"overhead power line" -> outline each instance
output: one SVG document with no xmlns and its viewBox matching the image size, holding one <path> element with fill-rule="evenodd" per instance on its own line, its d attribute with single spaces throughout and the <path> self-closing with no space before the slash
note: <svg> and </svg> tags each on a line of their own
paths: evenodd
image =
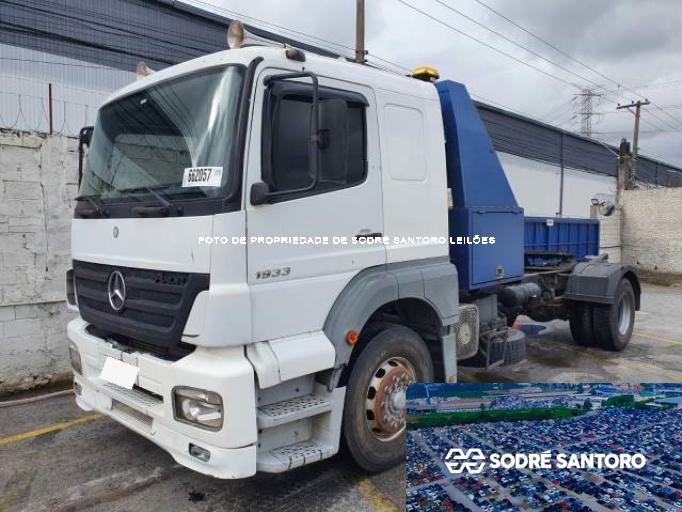
<svg viewBox="0 0 682 512">
<path fill-rule="evenodd" d="M 512 39 L 497 31 L 488 27 L 482 23 L 446 3 L 442 0 L 434 0 L 434 1 L 475 24 L 496 35 L 504 40 L 558 68 L 590 83 L 598 88 L 602 88 L 611 94 L 625 99 L 629 99 L 618 91 L 609 89 L 595 81 L 582 75 L 578 74 L 567 68 L 518 43 Z M 523 30 L 572 60 L 582 65 L 593 72 L 615 84 L 619 88 L 623 88 L 630 91 L 637 96 L 641 96 L 635 91 L 626 87 L 560 49 L 512 21 L 491 8 L 490 10 L 501 16 Z M 582 123 L 581 131 L 583 135 L 590 136 L 591 130 L 591 119 L 593 114 L 591 107 L 591 97 L 584 96 L 584 107 L 581 113 Z M 675 131 L 682 129 L 682 124 L 678 127 L 673 126 L 663 119 L 650 112 L 651 115 Z M 679 121 L 662 108 L 651 101 L 652 106 L 665 114 L 678 124 Z M 484 6 L 488 7 L 485 3 L 479 0 L 473 0 Z"/>
<path fill-rule="evenodd" d="M 515 46 L 548 63 L 563 71 L 568 73 L 584 81 L 588 82 L 597 87 L 601 87 L 601 84 L 594 81 L 589 78 L 579 74 L 564 66 L 550 59 L 523 45 L 501 33 L 491 28 L 459 10 L 451 6 L 442 0 L 432 0 L 443 6 L 452 12 L 464 18 L 478 26 L 495 35 Z"/>
<path fill-rule="evenodd" d="M 546 120 L 558 117 L 564 114 L 565 111 L 572 110 L 575 97 L 572 97 L 567 100 L 556 106 L 539 117 L 542 120 Z"/>
<path fill-rule="evenodd" d="M 671 87 L 682 86 L 682 79 L 673 80 L 662 82 L 653 82 L 647 83 L 640 85 L 634 87 L 635 90 L 648 89 L 669 88 Z"/>
<path fill-rule="evenodd" d="M 549 42 L 543 38 L 511 19 L 507 16 L 491 7 L 482 0 L 472 0 L 497 15 L 532 37 L 569 59 L 577 63 L 615 85 L 617 88 L 622 89 L 642 99 L 644 97 L 632 88 L 628 87 L 591 66 L 571 55 L 554 44 Z M 681 122 L 673 116 L 662 107 L 651 101 L 651 105 L 657 110 L 661 112 L 677 124 Z M 678 124 L 678 127 L 672 127 L 669 123 L 657 116 L 653 112 L 649 112 L 650 115 L 677 131 L 682 130 L 682 124 Z M 607 92 L 628 100 L 622 93 L 604 88 Z M 441 3 L 441 0 L 435 0 Z"/>
<path fill-rule="evenodd" d="M 49 65 L 72 67 L 95 69 L 106 70 L 110 69 L 109 67 L 105 66 L 94 65 L 76 63 L 54 62 L 49 61 L 45 60 L 29 59 L 20 58 L 4 57 L 0 57 L 0 60 L 9 61 L 16 61 L 22 63 L 37 63 Z"/>
<path fill-rule="evenodd" d="M 521 64 L 547 76 L 553 79 L 561 82 L 572 87 L 579 88 L 577 85 L 556 75 L 548 72 L 540 68 L 498 48 L 455 27 L 404 0 L 396 0 L 396 1 L 445 27 L 494 51 Z"/>
<path fill-rule="evenodd" d="M 453 26 L 404 0 L 396 0 L 403 5 L 444 26 L 514 61 L 570 86 L 574 87 L 579 90 L 582 90 L 579 86 L 564 79 L 548 72 L 498 48 L 468 33 Z M 497 32 L 484 27 L 488 30 L 509 41 L 529 52 L 558 67 L 563 70 L 567 69 L 514 42 L 505 36 Z M 584 79 L 611 94 L 626 99 L 630 100 L 620 92 L 609 89 L 598 83 L 588 79 L 579 75 L 575 75 Z M 466 15 L 446 4 L 441 0 L 433 0 L 452 11 L 463 16 L 478 25 L 484 26 L 472 18 Z M 680 131 L 664 120 L 650 112 L 650 114 L 675 132 Z M 682 141 L 676 134 L 668 132 L 661 128 L 662 132 L 672 138 Z M 608 79 L 620 87 L 622 87 L 618 82 Z M 659 128 L 655 123 L 649 122 L 650 125 Z M 652 102 L 652 106 L 656 105 Z"/>
<path fill-rule="evenodd" d="M 557 46 L 547 41 L 540 36 L 522 26 L 502 13 L 496 10 L 481 0 L 472 0 L 507 21 L 525 33 L 536 39 L 572 61 L 576 62 L 597 75 L 605 79 L 619 87 L 623 85 L 614 80 L 566 52 Z"/>
<path fill-rule="evenodd" d="M 254 22 L 270 27 L 303 37 L 310 40 L 315 40 L 338 47 L 343 48 L 350 51 L 349 56 L 354 54 L 355 48 L 349 45 L 333 41 L 301 31 L 293 29 L 256 17 L 252 16 L 236 11 L 217 6 L 212 3 L 208 3 L 201 0 L 193 0 L 191 4 L 203 5 L 208 12 L 217 11 L 227 15 L 230 19 L 236 19 Z"/>
</svg>

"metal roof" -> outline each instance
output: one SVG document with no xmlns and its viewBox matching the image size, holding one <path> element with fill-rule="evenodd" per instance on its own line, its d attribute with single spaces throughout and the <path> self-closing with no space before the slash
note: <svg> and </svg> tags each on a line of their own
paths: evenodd
<svg viewBox="0 0 682 512">
<path fill-rule="evenodd" d="M 497 151 L 557 165 L 616 177 L 618 148 L 594 139 L 588 138 L 542 122 L 480 102 L 476 102 L 480 114 Z M 647 183 L 664 186 L 682 186 L 682 169 L 644 155 L 639 155 L 639 180 Z"/>
</svg>

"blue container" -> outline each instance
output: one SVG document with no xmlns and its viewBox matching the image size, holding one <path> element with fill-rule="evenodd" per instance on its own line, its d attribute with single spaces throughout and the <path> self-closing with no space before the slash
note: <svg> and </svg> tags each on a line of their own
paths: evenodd
<svg viewBox="0 0 682 512">
<path fill-rule="evenodd" d="M 595 256 L 599 254 L 599 220 L 593 219 L 531 217 L 524 217 L 524 244 L 525 252 L 534 251 L 570 253 L 575 256 L 577 260 L 584 260 L 586 256 L 591 255 Z"/>
</svg>

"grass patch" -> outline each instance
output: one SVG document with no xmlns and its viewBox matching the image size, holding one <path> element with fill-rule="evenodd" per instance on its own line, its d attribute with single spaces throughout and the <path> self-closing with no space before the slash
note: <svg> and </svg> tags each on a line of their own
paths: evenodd
<svg viewBox="0 0 682 512">
<path fill-rule="evenodd" d="M 526 421 L 551 420 L 567 419 L 583 415 L 588 411 L 565 407 L 552 407 L 550 408 L 534 408 L 510 410 L 491 410 L 468 412 L 447 412 L 413 415 L 408 416 L 407 423 L 407 429 L 476 423 Z"/>
<path fill-rule="evenodd" d="M 646 406 L 646 404 L 654 401 L 654 398 L 647 399 L 639 401 L 634 401 L 634 395 L 627 394 L 629 395 L 618 395 L 610 398 L 604 401 L 603 406 L 606 407 L 618 407 L 637 408 L 641 408 Z"/>
</svg>

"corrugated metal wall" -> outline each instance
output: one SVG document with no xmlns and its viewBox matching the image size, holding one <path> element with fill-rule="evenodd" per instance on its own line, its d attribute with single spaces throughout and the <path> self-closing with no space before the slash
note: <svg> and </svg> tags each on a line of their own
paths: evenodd
<svg viewBox="0 0 682 512">
<path fill-rule="evenodd" d="M 0 42 L 24 48 L 37 50 L 124 70 L 133 71 L 139 61 L 144 60 L 151 68 L 161 68 L 226 47 L 226 32 L 223 24 L 185 12 L 159 2 L 146 0 L 110 0 L 102 1 L 80 0 L 4 0 L 0 4 Z"/>
<path fill-rule="evenodd" d="M 483 103 L 477 103 L 478 109 L 491 137 L 494 146 L 497 151 L 569 168 L 610 176 L 617 176 L 617 160 L 618 148 L 553 127 Z M 682 169 L 644 156 L 639 156 L 639 180 L 652 185 L 674 187 L 682 186 Z"/>
</svg>

